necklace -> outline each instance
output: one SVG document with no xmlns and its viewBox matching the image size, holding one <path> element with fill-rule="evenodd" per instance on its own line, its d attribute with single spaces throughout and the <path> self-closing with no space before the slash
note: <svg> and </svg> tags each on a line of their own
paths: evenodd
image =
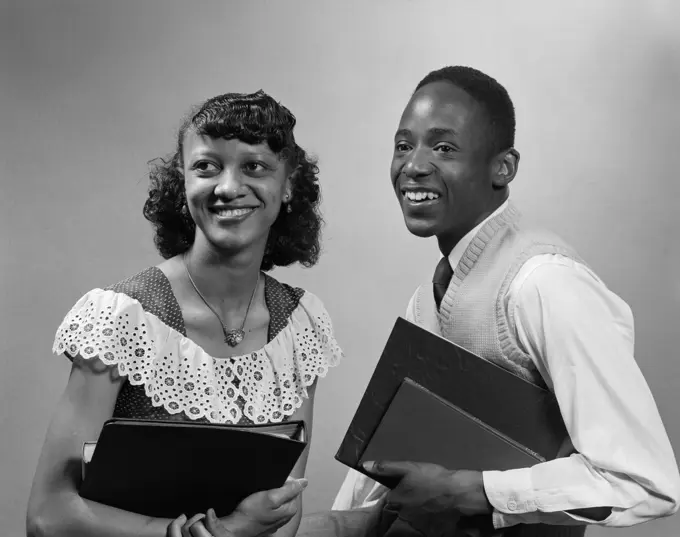
<svg viewBox="0 0 680 537">
<path fill-rule="evenodd" d="M 192 286 L 198 295 L 212 313 L 213 313 L 220 323 L 224 336 L 224 342 L 233 347 L 234 347 L 241 343 L 245 337 L 245 333 L 244 329 L 247 317 L 256 291 L 259 285 L 260 278 L 260 274 L 258 270 L 258 279 L 251 295 L 250 301 L 246 310 L 242 324 L 239 329 L 232 330 L 228 330 L 220 315 L 210 304 L 197 287 L 190 273 L 186 259 L 186 253 L 183 257 L 183 262 L 187 276 Z"/>
</svg>

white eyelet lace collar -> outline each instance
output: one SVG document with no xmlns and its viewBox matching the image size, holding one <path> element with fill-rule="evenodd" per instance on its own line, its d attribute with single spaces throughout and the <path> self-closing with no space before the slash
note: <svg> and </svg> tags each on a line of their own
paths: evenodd
<svg viewBox="0 0 680 537">
<path fill-rule="evenodd" d="M 259 351 L 229 359 L 212 357 L 194 342 L 161 321 L 157 316 L 145 311 L 139 302 L 125 294 L 109 290 L 94 289 L 82 297 L 65 317 L 56 334 L 53 351 L 87 359 L 99 358 L 105 365 L 114 366 L 134 385 L 143 385 L 154 406 L 163 406 L 171 415 L 183 412 L 192 419 L 206 418 L 213 423 L 238 423 L 244 414 L 255 423 L 279 422 L 299 408 L 316 378 L 325 376 L 329 368 L 338 364 L 343 354 L 334 337 L 330 318 L 321 301 L 313 294 L 305 292 L 285 327 Z M 246 401 L 242 411 L 235 402 L 240 395 Z"/>
</svg>

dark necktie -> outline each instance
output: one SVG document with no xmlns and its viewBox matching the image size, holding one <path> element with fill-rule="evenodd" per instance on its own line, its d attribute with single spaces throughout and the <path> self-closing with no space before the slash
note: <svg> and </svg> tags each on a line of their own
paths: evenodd
<svg viewBox="0 0 680 537">
<path fill-rule="evenodd" d="M 453 274 L 453 270 L 446 256 L 441 259 L 436 268 L 433 278 L 433 292 L 437 309 L 438 311 L 443 297 L 446 292 Z"/>
</svg>

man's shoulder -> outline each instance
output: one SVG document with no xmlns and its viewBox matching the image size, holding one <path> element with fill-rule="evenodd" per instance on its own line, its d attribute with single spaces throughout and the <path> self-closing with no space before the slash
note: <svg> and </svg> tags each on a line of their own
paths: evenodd
<svg viewBox="0 0 680 537">
<path fill-rule="evenodd" d="M 523 214 L 522 218 L 514 222 L 508 226 L 510 232 L 522 241 L 548 244 L 569 245 L 562 235 L 553 229 L 548 227 L 543 223 L 532 217 L 525 217 Z"/>
<path fill-rule="evenodd" d="M 557 254 L 585 264 L 575 247 L 557 232 L 532 220 L 523 220 L 512 224 L 501 241 L 515 251 L 515 256 L 525 261 L 532 257 L 547 254 Z"/>
</svg>

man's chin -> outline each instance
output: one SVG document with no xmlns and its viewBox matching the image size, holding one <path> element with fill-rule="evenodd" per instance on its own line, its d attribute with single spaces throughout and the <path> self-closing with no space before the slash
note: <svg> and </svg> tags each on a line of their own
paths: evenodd
<svg viewBox="0 0 680 537">
<path fill-rule="evenodd" d="M 434 236 L 436 232 L 435 226 L 431 222 L 427 222 L 420 220 L 405 218 L 405 223 L 407 228 L 410 233 L 418 237 L 424 238 L 428 238 Z"/>
</svg>

